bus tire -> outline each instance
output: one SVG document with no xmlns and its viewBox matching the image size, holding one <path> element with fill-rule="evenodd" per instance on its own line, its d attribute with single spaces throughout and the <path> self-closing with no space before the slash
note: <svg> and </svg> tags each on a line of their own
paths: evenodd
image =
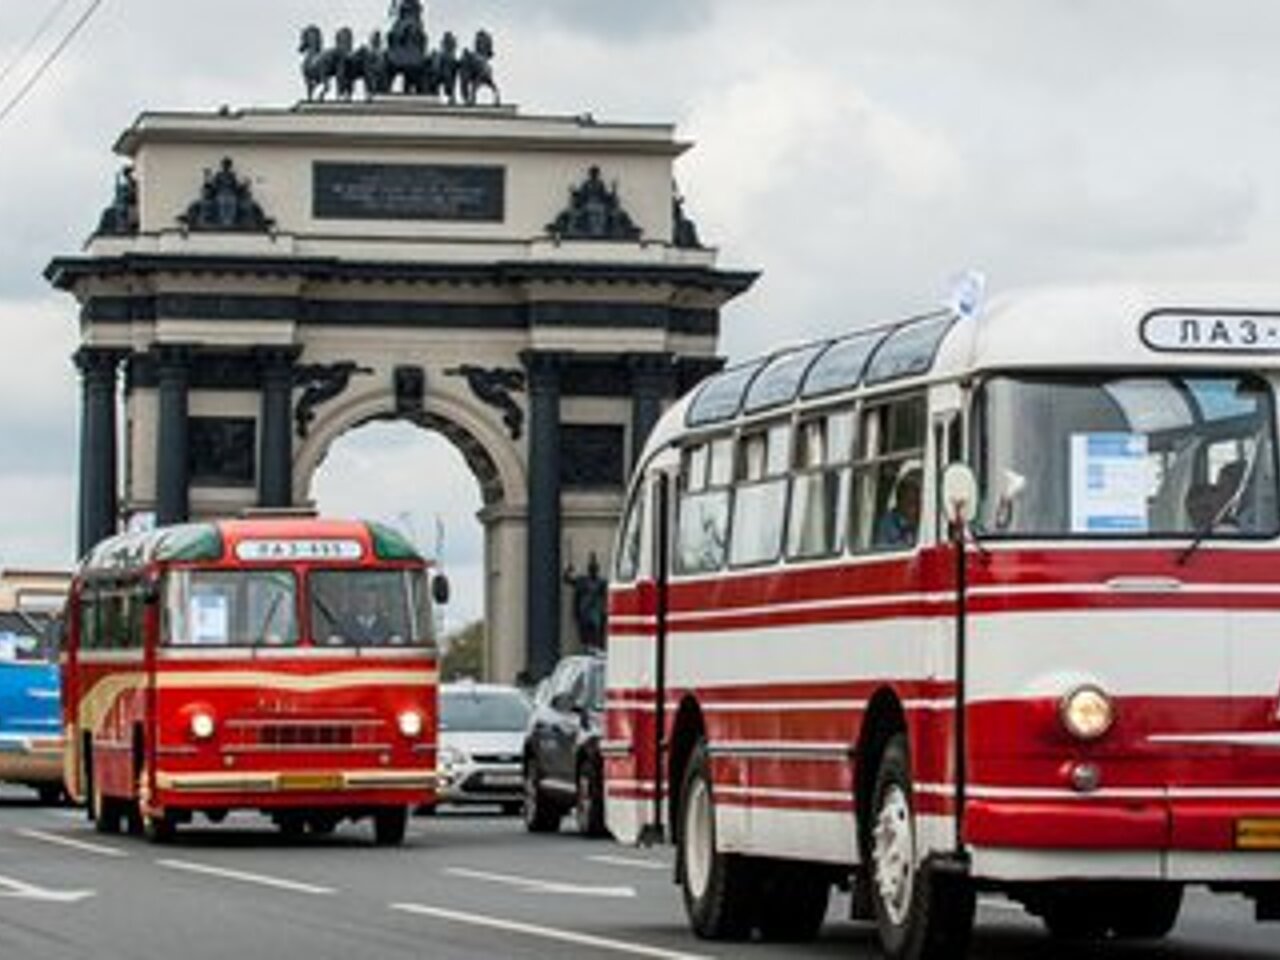
<svg viewBox="0 0 1280 960">
<path fill-rule="evenodd" d="M 112 835 L 120 832 L 122 813 L 119 802 L 114 799 L 106 796 L 96 790 L 92 792 L 91 811 L 92 819 L 96 832 L 106 835 Z"/>
<path fill-rule="evenodd" d="M 174 839 L 176 831 L 176 820 L 168 814 L 141 813 L 140 817 L 141 821 L 141 832 L 146 841 L 152 844 L 160 845 L 169 843 Z"/>
<path fill-rule="evenodd" d="M 287 840 L 294 841 L 300 840 L 305 834 L 307 827 L 307 821 L 305 813 L 293 811 L 289 811 L 279 814 L 276 818 L 275 823 L 282 837 Z"/>
<path fill-rule="evenodd" d="M 36 787 L 40 804 L 46 806 L 60 806 L 63 804 L 65 795 L 63 787 L 59 784 L 43 784 Z"/>
<path fill-rule="evenodd" d="M 535 761 L 531 759 L 526 762 L 524 777 L 523 818 L 527 831 L 533 833 L 553 833 L 558 831 L 564 812 L 543 794 Z"/>
<path fill-rule="evenodd" d="M 585 838 L 600 838 L 608 835 L 605 823 L 603 797 L 601 796 L 602 780 L 596 773 L 590 760 L 585 759 L 579 763 L 575 779 L 575 820 L 578 832 Z"/>
<path fill-rule="evenodd" d="M 829 873 L 807 864 L 783 862 L 773 862 L 760 869 L 759 905 L 756 914 L 762 939 L 773 942 L 790 943 L 808 942 L 816 938 L 825 920 L 830 898 L 831 882 Z"/>
<path fill-rule="evenodd" d="M 1082 884 L 1048 894 L 1037 908 L 1049 933 L 1057 939 L 1075 941 L 1100 939 L 1112 936 L 1122 939 L 1159 939 L 1167 935 L 1176 923 L 1182 901 L 1183 889 L 1179 884 L 1095 885 Z"/>
<path fill-rule="evenodd" d="M 758 871 L 756 862 L 745 856 L 720 852 L 717 848 L 713 786 L 706 743 L 700 738 L 686 767 L 679 811 L 677 842 L 677 871 L 690 924 L 696 935 L 704 939 L 721 940 L 743 939 L 750 934 L 754 922 L 753 909 L 757 903 Z"/>
<path fill-rule="evenodd" d="M 973 927 L 976 900 L 972 884 L 965 878 L 945 878 L 927 860 L 919 860 L 917 850 L 906 734 L 898 732 L 887 743 L 874 781 L 869 829 L 871 895 L 882 949 L 888 960 L 940 960 L 965 955 Z"/>
<path fill-rule="evenodd" d="M 407 807 L 399 806 L 378 810 L 374 815 L 374 834 L 376 846 L 396 846 L 402 844 L 406 836 L 409 812 Z"/>
</svg>

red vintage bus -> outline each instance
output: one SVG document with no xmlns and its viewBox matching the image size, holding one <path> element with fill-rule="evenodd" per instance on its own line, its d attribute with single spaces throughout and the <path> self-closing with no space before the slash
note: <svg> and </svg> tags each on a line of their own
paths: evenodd
<svg viewBox="0 0 1280 960">
<path fill-rule="evenodd" d="M 252 519 L 181 525 L 104 540 L 83 561 L 70 591 L 63 668 L 68 788 L 103 833 L 117 832 L 123 821 L 155 842 L 165 840 L 198 812 L 218 823 L 234 808 L 265 812 L 286 834 L 329 833 L 344 819 L 372 818 L 378 844 L 401 843 L 412 807 L 435 800 L 438 665 L 433 641 L 431 600 L 447 600 L 447 582 L 438 574 L 428 591 L 429 567 L 405 539 L 374 523 L 291 518 Z"/>
<path fill-rule="evenodd" d="M 1280 920 L 1280 478 L 1275 411 L 1280 383 L 1280 288 L 1178 286 L 1047 290 L 1006 296 L 981 312 L 950 309 L 759 358 L 716 375 L 666 413 L 650 438 L 633 480 L 617 544 L 610 604 L 605 761 L 608 827 L 624 843 L 672 837 L 690 925 L 703 937 L 806 938 L 819 932 L 832 886 L 852 883 L 855 916 L 876 919 L 885 955 L 898 960 L 963 956 L 979 892 L 1007 895 L 1062 938 L 1160 938 L 1175 926 L 1187 885 L 1251 897 L 1259 920 Z M 968 504 L 968 547 L 953 546 L 955 503 Z"/>
</svg>

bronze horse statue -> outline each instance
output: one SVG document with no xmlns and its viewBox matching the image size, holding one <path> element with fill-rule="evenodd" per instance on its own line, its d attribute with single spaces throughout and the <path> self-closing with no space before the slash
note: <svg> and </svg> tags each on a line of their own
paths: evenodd
<svg viewBox="0 0 1280 960">
<path fill-rule="evenodd" d="M 307 90 L 307 99 L 324 100 L 329 91 L 331 82 L 336 82 L 338 97 L 345 99 L 351 99 L 357 77 L 354 60 L 352 31 L 348 28 L 339 29 L 335 36 L 335 47 L 326 50 L 323 45 L 323 36 L 318 26 L 310 25 L 302 31 L 298 53 L 303 54 L 302 73 Z"/>
<path fill-rule="evenodd" d="M 427 52 L 427 37 L 422 20 L 422 8 L 420 0 L 400 0 L 394 7 L 395 19 L 387 34 L 386 60 L 393 86 L 396 77 L 402 78 L 403 92 L 407 94 L 422 94 L 429 91 L 429 60 Z"/>
<path fill-rule="evenodd" d="M 487 87 L 492 91 L 494 106 L 501 103 L 500 94 L 493 77 L 491 62 L 494 56 L 493 39 L 487 31 L 481 29 L 476 35 L 473 49 L 463 52 L 459 69 L 459 78 L 463 103 L 475 106 L 480 88 Z"/>
<path fill-rule="evenodd" d="M 457 101 L 460 63 L 457 51 L 457 39 L 451 31 L 446 31 L 442 36 L 439 48 L 431 53 L 429 59 L 429 93 L 445 96 L 451 105 Z"/>
</svg>

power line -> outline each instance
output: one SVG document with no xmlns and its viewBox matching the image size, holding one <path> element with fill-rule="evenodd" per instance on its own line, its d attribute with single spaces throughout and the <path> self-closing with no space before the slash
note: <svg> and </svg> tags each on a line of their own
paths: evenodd
<svg viewBox="0 0 1280 960">
<path fill-rule="evenodd" d="M 0 111 L 0 123 L 4 122 L 69 45 L 88 22 L 104 0 L 92 0 L 92 2 L 72 25 L 57 44 Z"/>
<path fill-rule="evenodd" d="M 34 32 L 25 44 L 6 65 L 0 73 L 0 86 L 5 82 L 13 71 L 30 53 L 48 29 L 56 20 L 68 5 L 71 0 L 59 0 L 39 24 Z"/>
</svg>

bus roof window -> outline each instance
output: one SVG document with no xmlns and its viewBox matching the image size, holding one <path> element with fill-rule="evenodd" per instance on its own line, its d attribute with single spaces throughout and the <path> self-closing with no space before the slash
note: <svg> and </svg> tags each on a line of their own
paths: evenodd
<svg viewBox="0 0 1280 960">
<path fill-rule="evenodd" d="M 721 422 L 733 418 L 741 409 L 743 397 L 751 381 L 764 364 L 763 359 L 725 371 L 713 377 L 704 384 L 690 406 L 687 422 L 691 427 Z"/>
<path fill-rule="evenodd" d="M 905 324 L 889 334 L 870 360 L 865 375 L 866 384 L 875 385 L 901 378 L 926 374 L 932 366 L 939 346 L 955 319 L 951 313 L 935 315 Z"/>
<path fill-rule="evenodd" d="M 797 396 L 803 378 L 815 359 L 827 346 L 823 343 L 788 351 L 774 357 L 752 382 L 745 398 L 744 412 L 752 413 L 790 402 Z"/>
<path fill-rule="evenodd" d="M 860 381 L 869 356 L 884 337 L 884 330 L 856 334 L 832 343 L 810 367 L 804 382 L 802 393 L 804 397 L 808 398 L 855 387 Z"/>
</svg>

